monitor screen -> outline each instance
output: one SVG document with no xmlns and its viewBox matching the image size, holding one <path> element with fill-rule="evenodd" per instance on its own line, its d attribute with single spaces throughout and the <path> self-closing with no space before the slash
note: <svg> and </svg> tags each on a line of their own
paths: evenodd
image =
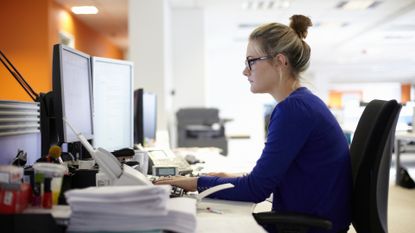
<svg viewBox="0 0 415 233">
<path fill-rule="evenodd" d="M 144 92 L 143 95 L 143 115 L 144 141 L 145 145 L 147 141 L 155 141 L 156 137 L 157 113 L 157 99 L 155 94 L 154 93 Z"/>
<path fill-rule="evenodd" d="M 124 148 L 133 148 L 133 62 L 104 58 L 94 57 L 92 59 L 93 83 L 93 98 L 94 108 L 93 112 L 94 132 L 94 138 L 93 143 L 94 147 L 101 147 L 110 151 L 118 150 Z"/>
<path fill-rule="evenodd" d="M 63 45 L 58 44 L 53 47 L 53 75 L 54 109 L 56 120 L 56 127 L 59 143 L 69 143 L 78 141 L 76 136 L 61 119 L 64 117 L 80 132 L 88 139 L 93 139 L 92 112 L 92 81 L 90 59 L 89 55 Z"/>
<path fill-rule="evenodd" d="M 139 89 L 134 92 L 134 144 L 140 144 L 146 146 L 153 144 L 156 139 L 157 123 L 157 96 L 153 93 L 143 91 L 143 89 Z"/>
</svg>

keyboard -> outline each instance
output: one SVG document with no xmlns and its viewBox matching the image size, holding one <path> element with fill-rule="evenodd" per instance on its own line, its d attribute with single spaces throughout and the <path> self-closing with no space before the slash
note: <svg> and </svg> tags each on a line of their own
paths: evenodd
<svg viewBox="0 0 415 233">
<path fill-rule="evenodd" d="M 176 186 L 172 186 L 171 192 L 170 194 L 170 198 L 181 197 L 185 194 L 184 189 Z"/>
</svg>

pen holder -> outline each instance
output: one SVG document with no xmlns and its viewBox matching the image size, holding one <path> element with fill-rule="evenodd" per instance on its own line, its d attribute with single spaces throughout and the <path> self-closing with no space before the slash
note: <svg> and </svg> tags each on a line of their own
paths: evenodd
<svg viewBox="0 0 415 233">
<path fill-rule="evenodd" d="M 35 181 L 33 189 L 33 206 L 41 206 L 44 208 L 52 208 L 52 205 L 57 205 L 60 192 L 62 184 L 62 179 L 63 175 L 67 172 L 67 168 L 64 166 L 59 164 L 45 163 L 37 163 L 33 165 L 34 171 Z"/>
</svg>

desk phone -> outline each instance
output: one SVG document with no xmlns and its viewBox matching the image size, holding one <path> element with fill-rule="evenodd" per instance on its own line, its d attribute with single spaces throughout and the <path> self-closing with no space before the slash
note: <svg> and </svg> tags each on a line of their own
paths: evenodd
<svg viewBox="0 0 415 233">
<path fill-rule="evenodd" d="M 149 171 L 153 171 L 153 166 L 160 167 L 178 167 L 178 173 L 179 175 L 183 175 L 190 174 L 193 170 L 187 161 L 182 157 L 174 154 L 171 150 L 165 149 L 150 148 L 146 148 L 145 150 L 148 154 L 149 158 Z"/>
</svg>

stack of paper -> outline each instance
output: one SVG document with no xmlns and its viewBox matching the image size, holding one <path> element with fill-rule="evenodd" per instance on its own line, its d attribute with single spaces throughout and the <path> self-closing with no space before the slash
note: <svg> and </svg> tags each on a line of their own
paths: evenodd
<svg viewBox="0 0 415 233">
<path fill-rule="evenodd" d="M 68 229 L 69 232 L 83 232 L 106 231 L 116 232 L 137 231 L 146 231 L 158 229 L 187 233 L 195 232 L 196 228 L 196 200 L 188 198 L 179 198 L 169 199 L 170 190 L 170 186 L 108 186 L 106 187 L 96 187 L 79 190 L 74 190 L 66 192 L 67 201 L 71 207 L 72 213 Z"/>
</svg>

